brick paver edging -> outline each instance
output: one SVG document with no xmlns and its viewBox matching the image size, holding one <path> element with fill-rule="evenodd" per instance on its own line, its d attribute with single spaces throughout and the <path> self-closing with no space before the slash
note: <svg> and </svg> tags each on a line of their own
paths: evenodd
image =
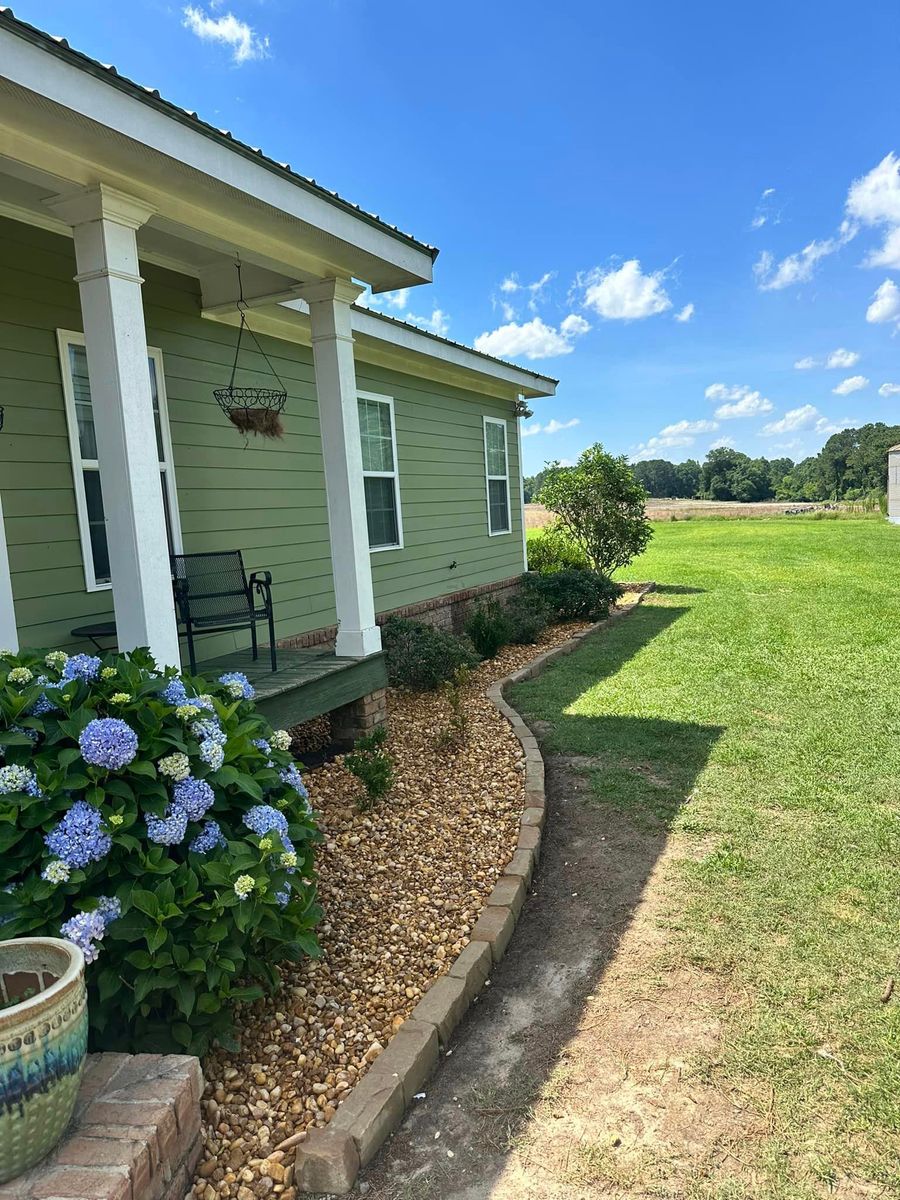
<svg viewBox="0 0 900 1200">
<path fill-rule="evenodd" d="M 481 911 L 468 944 L 445 974 L 433 984 L 326 1127 L 309 1131 L 305 1140 L 289 1138 L 277 1148 L 286 1149 L 296 1143 L 295 1183 L 301 1191 L 345 1195 L 353 1189 L 360 1168 L 368 1163 L 400 1122 L 404 1112 L 437 1065 L 440 1045 L 444 1046 L 509 944 L 538 858 L 546 812 L 544 764 L 536 738 L 518 712 L 503 699 L 504 687 L 538 676 L 552 661 L 575 650 L 586 639 L 631 612 L 655 586 L 653 582 L 627 585 L 629 591 L 640 593 L 635 601 L 614 609 L 607 617 L 487 688 L 487 696 L 510 724 L 525 753 L 525 803 L 516 850 Z"/>
</svg>

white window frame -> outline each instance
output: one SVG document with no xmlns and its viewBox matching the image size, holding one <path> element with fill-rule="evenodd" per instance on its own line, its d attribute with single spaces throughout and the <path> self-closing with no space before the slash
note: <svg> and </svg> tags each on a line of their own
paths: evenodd
<svg viewBox="0 0 900 1200">
<path fill-rule="evenodd" d="M 510 466 L 509 462 L 508 425 L 507 420 L 483 415 L 483 438 L 486 482 L 487 526 L 488 536 L 509 536 L 513 530 L 509 475 Z M 504 436 L 505 465 L 506 469 L 505 475 L 490 475 L 487 435 L 487 425 L 498 425 L 503 428 Z M 492 530 L 491 523 L 490 482 L 505 481 L 507 503 L 508 525 L 506 529 L 498 530 Z"/>
<path fill-rule="evenodd" d="M 97 581 L 94 570 L 93 551 L 83 474 L 84 469 L 99 470 L 99 460 L 82 458 L 79 437 L 77 412 L 69 351 L 70 345 L 85 346 L 85 338 L 82 332 L 60 329 L 56 330 L 67 423 L 72 470 L 86 590 L 92 593 L 112 590 L 112 582 Z M 178 504 L 173 451 L 169 423 L 163 356 L 159 348 L 147 346 L 148 358 L 154 360 L 164 459 L 158 466 L 164 472 L 172 531 L 173 546 L 176 553 L 183 553 L 181 525 Z"/>
<path fill-rule="evenodd" d="M 392 396 L 364 391 L 357 391 L 358 399 L 386 404 L 390 413 L 393 471 L 389 472 L 370 471 L 363 469 L 363 478 L 388 478 L 393 479 L 397 521 L 398 542 L 369 548 L 371 554 L 404 549 L 404 539 L 399 472 L 399 464 L 397 451 L 395 409 L 394 400 Z"/>
</svg>

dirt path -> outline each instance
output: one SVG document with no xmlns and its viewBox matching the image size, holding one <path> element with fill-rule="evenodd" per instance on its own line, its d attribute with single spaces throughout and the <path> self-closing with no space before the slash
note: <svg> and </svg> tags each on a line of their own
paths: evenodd
<svg viewBox="0 0 900 1200">
<path fill-rule="evenodd" d="M 685 851 L 664 826 L 642 827 L 594 802 L 578 762 L 551 759 L 548 764 L 549 817 L 541 866 L 510 950 L 455 1038 L 427 1092 L 364 1175 L 360 1186 L 370 1200 L 591 1200 L 595 1197 L 703 1197 L 717 1194 L 726 1177 L 743 1174 L 744 1195 L 753 1195 L 753 1178 L 741 1167 L 739 1142 L 765 1132 L 743 1097 L 723 1095 L 712 1078 L 701 1078 L 691 1063 L 713 1058 L 729 1000 L 702 973 L 673 959 L 663 927 L 666 876 L 674 859 Z"/>
</svg>

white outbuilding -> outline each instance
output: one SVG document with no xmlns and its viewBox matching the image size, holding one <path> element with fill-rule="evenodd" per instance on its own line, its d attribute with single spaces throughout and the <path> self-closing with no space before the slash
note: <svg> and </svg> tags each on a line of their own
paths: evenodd
<svg viewBox="0 0 900 1200">
<path fill-rule="evenodd" d="M 887 488 L 888 504 L 888 517 L 891 522 L 900 524 L 900 443 L 890 448 L 888 452 L 888 484 Z"/>
</svg>

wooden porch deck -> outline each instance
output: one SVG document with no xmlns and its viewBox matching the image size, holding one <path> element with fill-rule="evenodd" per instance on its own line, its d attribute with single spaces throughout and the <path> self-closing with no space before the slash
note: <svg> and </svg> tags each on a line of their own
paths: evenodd
<svg viewBox="0 0 900 1200">
<path fill-rule="evenodd" d="M 248 649 L 197 662 L 197 674 L 213 680 L 229 671 L 242 671 L 256 690 L 256 707 L 274 727 L 289 727 L 323 714 L 386 686 L 387 679 L 383 653 L 363 659 L 339 657 L 326 647 L 277 650 L 278 671 L 271 673 L 268 648 L 261 647 L 256 662 Z"/>
</svg>

